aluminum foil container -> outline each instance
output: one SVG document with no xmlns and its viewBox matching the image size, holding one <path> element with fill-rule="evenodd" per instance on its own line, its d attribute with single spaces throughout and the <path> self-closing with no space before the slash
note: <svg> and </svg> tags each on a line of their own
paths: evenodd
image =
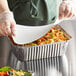
<svg viewBox="0 0 76 76">
<path fill-rule="evenodd" d="M 62 26 L 57 25 L 56 27 L 62 30 L 66 36 L 67 36 L 69 40 L 60 42 L 56 42 L 42 45 L 32 46 L 17 46 L 11 45 L 13 46 L 13 50 L 12 50 L 15 56 L 22 61 L 33 60 L 46 58 L 53 57 L 60 56 L 64 55 L 67 49 L 68 44 L 71 38 L 72 37 L 68 34 L 66 32 L 63 28 L 60 27 Z"/>
</svg>

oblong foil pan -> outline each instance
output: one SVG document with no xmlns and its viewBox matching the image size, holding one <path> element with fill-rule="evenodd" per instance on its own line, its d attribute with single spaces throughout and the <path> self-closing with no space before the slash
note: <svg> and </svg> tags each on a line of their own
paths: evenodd
<svg viewBox="0 0 76 76">
<path fill-rule="evenodd" d="M 59 28 L 60 29 L 64 32 L 65 36 L 68 36 L 66 37 L 70 40 L 60 42 L 56 42 L 42 45 L 32 46 L 27 46 L 29 47 L 25 46 L 14 46 L 13 44 L 14 49 L 13 50 L 14 55 L 19 59 L 23 61 L 32 60 L 34 60 L 39 59 L 52 57 L 61 56 L 66 52 L 67 48 L 69 42 L 72 37 L 59 25 L 55 25 L 55 28 Z"/>
</svg>

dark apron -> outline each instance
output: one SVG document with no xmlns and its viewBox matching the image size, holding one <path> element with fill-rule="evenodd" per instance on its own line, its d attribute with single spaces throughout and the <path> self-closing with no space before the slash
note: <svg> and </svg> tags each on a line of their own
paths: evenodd
<svg viewBox="0 0 76 76">
<path fill-rule="evenodd" d="M 58 0 L 8 0 L 8 3 L 11 11 L 13 11 L 15 19 L 17 24 L 21 24 L 28 25 L 38 26 L 54 23 L 55 22 L 58 16 L 58 8 L 59 10 L 58 6 L 59 6 Z"/>
</svg>

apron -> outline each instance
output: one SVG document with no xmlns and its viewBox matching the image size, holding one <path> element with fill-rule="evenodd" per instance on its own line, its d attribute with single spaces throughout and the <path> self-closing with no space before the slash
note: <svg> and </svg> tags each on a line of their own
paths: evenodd
<svg viewBox="0 0 76 76">
<path fill-rule="evenodd" d="M 29 25 L 34 26 L 38 26 L 50 24 L 55 22 L 58 16 L 59 10 L 59 5 L 62 0 L 8 0 L 8 4 L 11 11 L 13 11 L 14 17 L 15 19 L 17 24 Z"/>
</svg>

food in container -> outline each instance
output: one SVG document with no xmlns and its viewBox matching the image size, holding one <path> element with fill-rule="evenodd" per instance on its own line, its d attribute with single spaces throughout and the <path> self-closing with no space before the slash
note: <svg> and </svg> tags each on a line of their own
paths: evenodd
<svg viewBox="0 0 76 76">
<path fill-rule="evenodd" d="M 46 35 L 39 39 L 31 43 L 21 45 L 19 44 L 15 44 L 13 40 L 11 41 L 14 43 L 13 47 L 15 48 L 14 53 L 17 58 L 23 60 L 24 61 L 28 60 L 32 60 L 46 58 L 60 56 L 64 55 L 65 51 L 66 53 L 68 43 L 72 37 L 59 25 L 54 25 Z"/>
<path fill-rule="evenodd" d="M 60 28 L 57 28 L 57 25 L 53 27 L 45 34 L 47 35 L 45 35 L 39 39 L 33 42 L 23 45 L 24 46 L 33 46 L 45 44 L 51 43 L 64 41 L 69 40 L 69 39 Z"/>
<path fill-rule="evenodd" d="M 12 40 L 14 44 L 20 46 L 35 46 L 45 44 L 57 42 L 65 41 L 69 40 L 69 39 L 63 31 L 59 25 L 56 25 L 52 27 L 44 36 L 33 42 L 25 44 L 21 45 L 23 44 L 18 44 L 14 43 L 14 41 Z"/>
</svg>

